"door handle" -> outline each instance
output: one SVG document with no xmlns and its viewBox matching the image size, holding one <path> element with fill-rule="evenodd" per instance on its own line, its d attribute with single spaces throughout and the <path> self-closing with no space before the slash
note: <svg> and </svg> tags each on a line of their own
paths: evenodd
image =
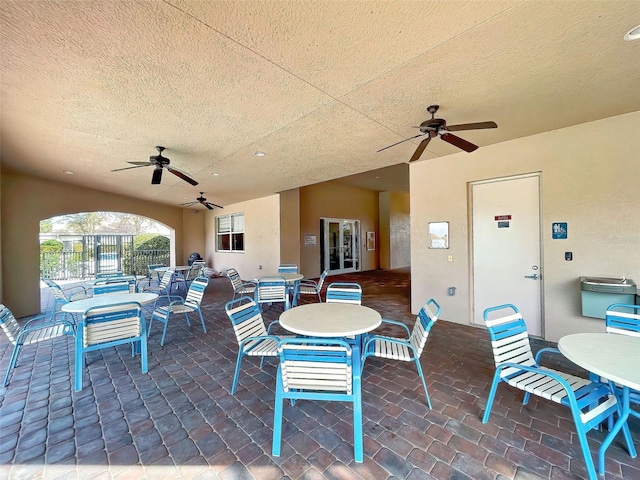
<svg viewBox="0 0 640 480">
<path fill-rule="evenodd" d="M 523 277 L 536 280 L 541 277 L 536 273 L 535 273 L 531 275 L 526 275 Z"/>
</svg>

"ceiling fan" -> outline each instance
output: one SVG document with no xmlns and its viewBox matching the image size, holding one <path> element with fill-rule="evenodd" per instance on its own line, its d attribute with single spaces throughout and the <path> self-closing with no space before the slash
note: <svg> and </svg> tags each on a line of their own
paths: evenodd
<svg viewBox="0 0 640 480">
<path fill-rule="evenodd" d="M 206 207 L 209 210 L 213 210 L 213 206 L 218 208 L 223 209 L 223 207 L 219 205 L 209 202 L 205 201 L 208 200 L 203 196 L 204 192 L 200 192 L 200 197 L 196 198 L 196 200 L 192 202 L 189 202 L 181 204 L 183 206 L 188 207 L 199 203 Z"/>
<path fill-rule="evenodd" d="M 160 184 L 164 167 L 171 173 L 192 185 L 198 185 L 198 182 L 185 173 L 173 167 L 170 167 L 170 160 L 166 157 L 162 156 L 162 152 L 166 149 L 162 146 L 155 146 L 159 153 L 160 154 L 151 156 L 150 157 L 148 162 L 126 162 L 135 166 L 112 170 L 112 172 L 136 168 L 151 166 L 155 166 L 152 177 L 151 184 Z"/>
<path fill-rule="evenodd" d="M 447 125 L 446 120 L 439 118 L 435 118 L 435 113 L 439 110 L 439 105 L 430 105 L 427 110 L 433 118 L 424 121 L 418 126 L 420 133 L 414 136 L 388 146 L 376 151 L 379 152 L 409 140 L 426 135 L 428 136 L 420 143 L 409 161 L 414 161 L 420 158 L 432 138 L 439 136 L 443 140 L 467 152 L 471 152 L 476 150 L 478 146 L 449 132 L 458 131 L 481 129 L 497 128 L 497 124 L 492 121 L 471 123 L 454 125 Z"/>
</svg>

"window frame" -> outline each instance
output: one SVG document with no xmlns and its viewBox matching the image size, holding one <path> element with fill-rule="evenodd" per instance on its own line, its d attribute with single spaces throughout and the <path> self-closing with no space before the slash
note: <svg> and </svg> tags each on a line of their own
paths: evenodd
<svg viewBox="0 0 640 480">
<path fill-rule="evenodd" d="M 244 241 L 245 237 L 244 218 L 244 212 L 237 212 L 229 214 L 216 216 L 215 219 L 216 243 L 215 248 L 216 252 L 227 253 L 245 253 L 245 248 Z M 228 229 L 230 230 L 224 232 L 220 232 L 220 221 L 223 219 L 227 219 Z M 240 230 L 236 230 L 234 219 L 239 217 L 242 218 L 242 227 Z M 234 236 L 240 236 L 241 239 L 242 249 L 237 249 L 233 247 L 237 244 L 237 240 L 234 240 Z M 224 236 L 228 237 L 226 243 L 229 247 L 229 249 L 220 248 L 223 241 L 220 238 Z"/>
</svg>

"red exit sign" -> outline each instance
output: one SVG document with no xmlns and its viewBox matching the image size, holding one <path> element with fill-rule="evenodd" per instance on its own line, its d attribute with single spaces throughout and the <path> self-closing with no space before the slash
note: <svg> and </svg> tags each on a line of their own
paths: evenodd
<svg viewBox="0 0 640 480">
<path fill-rule="evenodd" d="M 494 217 L 495 221 L 510 220 L 512 219 L 512 215 L 500 215 Z"/>
</svg>

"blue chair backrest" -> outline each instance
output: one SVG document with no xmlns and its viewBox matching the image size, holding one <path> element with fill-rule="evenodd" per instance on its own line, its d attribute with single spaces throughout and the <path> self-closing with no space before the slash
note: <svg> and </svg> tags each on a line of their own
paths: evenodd
<svg viewBox="0 0 640 480">
<path fill-rule="evenodd" d="M 278 268 L 278 273 L 298 273 L 298 268 L 296 264 L 281 264 Z"/>
<path fill-rule="evenodd" d="M 82 343 L 84 348 L 101 345 L 113 345 L 119 343 L 125 343 L 131 341 L 133 338 L 140 337 L 143 331 L 143 319 L 141 311 L 141 305 L 136 302 L 128 302 L 106 307 L 94 307 L 89 309 L 84 313 L 82 321 L 78 327 L 82 334 Z"/>
<path fill-rule="evenodd" d="M 108 282 L 97 284 L 93 287 L 94 295 L 99 295 L 119 293 L 130 293 L 130 285 L 128 281 L 114 282 Z"/>
<path fill-rule="evenodd" d="M 440 305 L 433 299 L 428 299 L 419 312 L 410 337 L 410 342 L 416 349 L 419 355 L 422 353 L 430 331 L 434 323 L 438 320 L 441 310 Z"/>
<path fill-rule="evenodd" d="M 96 273 L 96 277 L 97 279 L 108 278 L 119 277 L 123 276 L 123 272 L 122 271 L 119 271 L 115 272 L 106 272 Z"/>
<path fill-rule="evenodd" d="M 285 279 L 283 277 L 273 276 L 262 276 L 258 280 L 255 296 L 258 303 L 273 302 L 285 302 L 287 297 L 287 288 Z"/>
<path fill-rule="evenodd" d="M 267 335 L 267 333 L 259 307 L 252 298 L 245 296 L 229 302 L 225 305 L 225 310 L 232 323 L 238 342 L 241 343 L 246 338 L 250 337 L 263 336 Z"/>
<path fill-rule="evenodd" d="M 494 360 L 496 367 L 506 362 L 529 366 L 536 366 L 531 349 L 526 324 L 519 310 L 513 304 L 505 304 L 503 305 L 487 308 L 483 313 L 483 317 L 488 329 L 493 349 Z M 502 376 L 504 377 L 513 373 L 509 370 L 505 369 Z"/>
<path fill-rule="evenodd" d="M 609 333 L 614 333 L 640 337 L 640 305 L 612 304 L 607 308 L 605 320 L 606 330 Z"/>
<path fill-rule="evenodd" d="M 334 282 L 328 286 L 326 294 L 326 303 L 342 303 L 361 304 L 362 296 L 362 289 L 360 285 L 356 283 L 338 282 Z"/>
</svg>

